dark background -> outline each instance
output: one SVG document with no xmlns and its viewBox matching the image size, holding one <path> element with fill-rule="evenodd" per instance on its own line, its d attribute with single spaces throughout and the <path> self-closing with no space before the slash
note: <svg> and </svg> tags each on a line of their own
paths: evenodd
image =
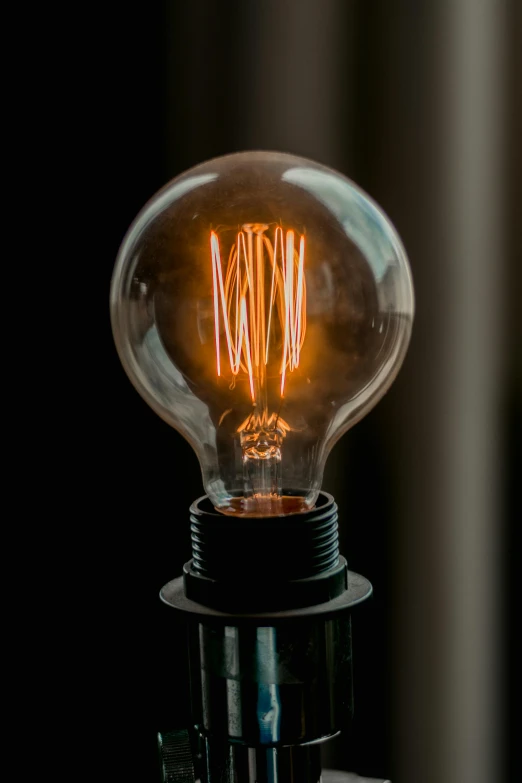
<svg viewBox="0 0 522 783">
<path fill-rule="evenodd" d="M 155 731 L 162 725 L 186 722 L 187 699 L 183 639 L 170 631 L 157 596 L 162 584 L 179 574 L 190 553 L 187 508 L 203 492 L 198 463 L 189 446 L 150 410 L 134 390 L 120 366 L 109 331 L 108 288 L 115 256 L 128 225 L 146 200 L 171 177 L 210 157 L 246 149 L 275 149 L 314 158 L 347 174 L 380 203 L 396 225 L 411 259 L 418 308 L 410 351 L 397 381 L 379 406 L 333 449 L 323 487 L 335 494 L 343 518 L 342 549 L 352 567 L 374 583 L 374 598 L 354 619 L 355 715 L 352 735 L 325 750 L 325 764 L 405 783 L 486 783 L 522 777 L 515 732 L 520 648 L 515 632 L 520 620 L 517 592 L 521 450 L 521 215 L 520 4 L 517 0 L 377 0 L 373 2 L 330 0 L 185 0 L 120 6 L 79 18 L 73 26 L 82 39 L 79 129 L 90 196 L 79 221 L 90 250 L 92 275 L 105 298 L 96 317 L 108 324 L 103 344 L 108 359 L 97 379 L 96 455 L 92 468 L 99 501 L 85 538 L 98 590 L 90 612 L 89 667 L 76 673 L 95 697 L 97 717 L 92 726 L 91 751 L 102 753 L 111 726 L 121 733 L 99 779 L 116 779 L 120 757 L 126 756 L 126 781 L 155 780 Z"/>
</svg>

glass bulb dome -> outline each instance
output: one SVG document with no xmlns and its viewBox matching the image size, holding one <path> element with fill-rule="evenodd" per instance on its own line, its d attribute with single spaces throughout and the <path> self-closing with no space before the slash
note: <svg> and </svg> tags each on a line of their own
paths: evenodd
<svg viewBox="0 0 522 783">
<path fill-rule="evenodd" d="M 363 191 L 339 173 L 306 159 L 272 152 L 245 152 L 210 160 L 178 176 L 153 197 L 136 218 L 121 245 L 113 277 L 111 293 L 112 326 L 120 358 L 133 384 L 153 409 L 191 443 L 199 459 L 205 488 L 216 509 L 228 514 L 272 516 L 312 508 L 320 490 L 325 460 L 337 439 L 371 409 L 391 385 L 404 358 L 411 332 L 414 300 L 410 269 L 401 241 L 387 217 Z"/>
</svg>

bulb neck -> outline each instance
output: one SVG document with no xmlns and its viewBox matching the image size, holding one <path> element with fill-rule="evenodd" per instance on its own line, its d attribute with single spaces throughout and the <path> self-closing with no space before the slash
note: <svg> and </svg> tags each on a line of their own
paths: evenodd
<svg viewBox="0 0 522 783">
<path fill-rule="evenodd" d="M 217 512 L 206 495 L 193 503 L 190 512 L 193 559 L 184 568 L 185 591 L 186 597 L 210 607 L 231 611 L 270 611 L 274 609 L 290 609 L 324 603 L 336 597 L 347 589 L 347 562 L 339 555 L 337 506 L 332 496 L 321 492 L 315 507 L 310 510 L 277 517 L 234 517 Z"/>
</svg>

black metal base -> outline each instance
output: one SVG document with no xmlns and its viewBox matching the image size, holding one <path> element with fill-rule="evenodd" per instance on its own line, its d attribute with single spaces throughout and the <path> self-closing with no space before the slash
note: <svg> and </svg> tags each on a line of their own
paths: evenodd
<svg viewBox="0 0 522 783">
<path fill-rule="evenodd" d="M 349 612 L 370 597 L 373 589 L 371 584 L 364 576 L 347 570 L 347 588 L 336 597 L 321 603 L 288 609 L 269 609 L 254 611 L 243 610 L 232 612 L 206 605 L 193 600 L 187 596 L 184 577 L 179 577 L 167 583 L 160 592 L 161 601 L 179 613 L 183 619 L 224 625 L 237 620 L 246 625 L 277 625 L 294 621 L 299 622 L 317 617 L 325 619 Z M 190 567 L 190 561 L 184 568 Z M 240 585 L 235 590 L 241 590 Z"/>
<path fill-rule="evenodd" d="M 232 612 L 248 612 L 289 609 L 324 603 L 342 594 L 347 588 L 347 562 L 339 556 L 337 506 L 332 496 L 326 493 L 320 493 L 316 506 L 311 510 L 278 517 L 236 517 L 225 515 L 215 510 L 206 496 L 192 504 L 190 511 L 193 558 L 184 568 L 185 592 L 188 598 L 204 605 Z"/>
<path fill-rule="evenodd" d="M 191 675 L 192 724 L 200 741 L 202 783 L 298 783 L 317 783 L 321 778 L 320 757 L 316 744 L 336 735 L 350 720 L 353 708 L 352 688 L 351 611 L 373 592 L 368 579 L 347 570 L 346 562 L 338 553 L 337 508 L 332 497 L 322 492 L 315 510 L 287 517 L 232 519 L 214 511 L 203 497 L 191 507 L 193 558 L 184 568 L 184 577 L 169 582 L 161 591 L 161 600 L 186 621 Z"/>
<path fill-rule="evenodd" d="M 297 580 L 320 574 L 334 567 L 338 560 L 338 509 L 333 497 L 327 493 L 321 492 L 313 509 L 292 513 L 285 516 L 255 517 L 225 515 L 215 509 L 207 496 L 200 498 L 191 505 L 190 514 L 194 572 L 213 578 L 230 580 L 231 575 L 249 580 L 258 576 L 263 577 L 268 566 L 274 578 L 281 581 Z"/>
</svg>

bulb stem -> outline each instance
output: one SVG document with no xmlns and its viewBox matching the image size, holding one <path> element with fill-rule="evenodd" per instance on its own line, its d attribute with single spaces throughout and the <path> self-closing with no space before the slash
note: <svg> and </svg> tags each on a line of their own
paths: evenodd
<svg viewBox="0 0 522 783">
<path fill-rule="evenodd" d="M 269 515 L 270 514 L 278 513 L 278 507 L 281 502 L 282 491 L 281 470 L 281 451 L 279 447 L 262 444 L 262 448 L 272 451 L 274 456 L 266 457 L 260 449 L 261 443 L 256 446 L 243 451 L 244 489 L 244 498 L 251 503 L 252 508 Z"/>
</svg>

